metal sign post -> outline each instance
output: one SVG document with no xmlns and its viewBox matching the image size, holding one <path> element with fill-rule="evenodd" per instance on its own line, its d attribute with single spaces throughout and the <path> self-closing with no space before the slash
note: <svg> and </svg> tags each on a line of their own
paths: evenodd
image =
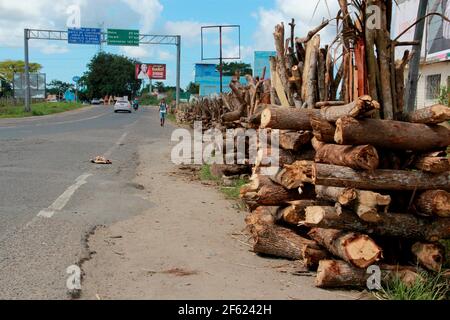
<svg viewBox="0 0 450 320">
<path fill-rule="evenodd" d="M 46 40 L 68 41 L 68 31 L 52 30 L 24 29 L 25 80 L 26 84 L 25 93 L 25 111 L 30 112 L 31 110 L 31 97 L 29 73 L 29 50 L 28 43 L 29 39 Z M 176 105 L 179 106 L 180 98 L 180 87 L 181 69 L 180 65 L 181 61 L 181 35 L 158 35 L 138 34 L 139 40 L 137 43 L 136 34 L 133 30 L 128 30 L 132 33 L 128 34 L 132 39 L 128 41 L 129 45 L 175 45 L 177 48 L 176 84 Z M 73 39 L 82 39 L 88 43 L 97 42 L 97 37 L 90 35 L 86 36 L 88 31 L 95 34 L 98 29 L 89 28 L 85 28 L 86 32 L 84 36 L 79 34 Z M 108 43 L 108 32 L 101 32 L 100 44 L 104 43 Z M 114 30 L 119 32 L 123 32 L 125 30 Z M 109 29 L 110 33 L 115 29 Z M 81 28 L 81 32 L 83 32 L 83 28 Z"/>
<path fill-rule="evenodd" d="M 219 60 L 220 87 L 220 93 L 223 93 L 223 60 L 237 60 L 241 58 L 241 54 L 240 33 L 240 25 L 217 25 L 213 26 L 201 26 L 201 56 L 202 60 Z M 238 57 L 223 57 L 223 41 L 222 36 L 224 28 L 234 28 L 238 29 L 239 46 L 238 44 L 239 53 Z M 211 57 L 205 58 L 204 53 L 204 40 L 203 42 L 204 29 L 210 29 L 213 28 L 217 28 L 219 31 L 219 57 Z"/>
</svg>

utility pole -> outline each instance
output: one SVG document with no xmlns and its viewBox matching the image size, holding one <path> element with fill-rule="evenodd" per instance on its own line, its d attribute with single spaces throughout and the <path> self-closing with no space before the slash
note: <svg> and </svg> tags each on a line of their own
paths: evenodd
<svg viewBox="0 0 450 320">
<path fill-rule="evenodd" d="M 24 111 L 27 112 L 31 112 L 31 99 L 30 86 L 29 65 L 29 51 L 28 47 L 29 29 L 24 29 L 24 40 L 25 62 L 25 71 L 24 69 L 25 77 L 25 87 L 24 94 L 25 106 Z"/>
<path fill-rule="evenodd" d="M 417 21 L 418 20 L 423 19 L 417 24 L 415 28 L 414 41 L 416 41 L 420 44 L 413 46 L 412 51 L 413 56 L 409 64 L 409 70 L 407 83 L 405 93 L 405 99 L 406 103 L 405 108 L 405 114 L 412 112 L 416 109 L 416 101 L 418 81 L 422 47 L 424 29 L 425 25 L 425 19 L 422 18 L 426 15 L 428 0 L 420 0 L 417 17 Z"/>
<path fill-rule="evenodd" d="M 180 79 L 181 69 L 180 65 L 181 59 L 181 36 L 178 35 L 177 38 L 177 68 L 176 73 L 177 71 L 176 80 L 176 107 L 178 108 L 180 101 Z"/>
<path fill-rule="evenodd" d="M 220 80 L 220 92 L 222 95 L 223 91 L 223 60 L 222 41 L 222 26 L 219 26 L 219 30 L 220 46 L 219 64 Z"/>
</svg>

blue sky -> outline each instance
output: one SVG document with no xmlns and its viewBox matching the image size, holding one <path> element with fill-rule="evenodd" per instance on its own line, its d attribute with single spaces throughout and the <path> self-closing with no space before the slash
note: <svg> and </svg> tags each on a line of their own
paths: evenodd
<svg viewBox="0 0 450 320">
<path fill-rule="evenodd" d="M 61 30 L 66 29 L 67 8 L 75 4 L 80 7 L 82 27 L 97 27 L 104 22 L 104 28 L 135 28 L 146 34 L 182 34 L 182 86 L 185 87 L 193 78 L 194 63 L 201 62 L 200 29 L 201 25 L 220 24 L 237 24 L 241 26 L 241 55 L 244 62 L 253 63 L 253 50 L 273 50 L 272 32 L 275 24 L 283 21 L 287 24 L 293 16 L 299 25 L 297 35 L 302 35 L 321 21 L 324 16 L 329 18 L 328 9 L 324 4 L 325 0 L 320 0 L 316 14 L 312 16 L 317 0 L 190 0 L 61 0 L 56 2 L 52 0 L 0 0 L 0 60 L 9 59 L 23 59 L 23 28 L 47 28 Z M 73 76 L 82 75 L 90 58 L 98 52 L 98 46 L 80 45 L 70 45 L 60 41 L 51 42 L 31 40 L 30 47 L 30 61 L 41 63 L 48 82 L 54 78 L 70 82 Z M 175 67 L 176 47 L 166 46 L 114 47 L 104 45 L 104 51 L 126 55 L 150 63 L 166 63 L 168 70 L 167 85 L 175 85 Z M 237 34 L 227 33 L 224 36 L 224 54 L 229 56 L 238 50 Z M 214 55 L 217 48 L 217 34 L 208 34 L 207 42 L 209 53 Z M 333 15 L 337 14 L 335 0 L 328 4 Z"/>
</svg>

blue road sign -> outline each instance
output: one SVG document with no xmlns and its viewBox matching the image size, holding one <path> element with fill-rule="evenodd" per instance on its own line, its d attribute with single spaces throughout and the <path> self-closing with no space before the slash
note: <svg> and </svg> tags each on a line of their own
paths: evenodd
<svg viewBox="0 0 450 320">
<path fill-rule="evenodd" d="M 99 45 L 101 42 L 101 29 L 99 28 L 69 28 L 68 31 L 68 43 L 73 44 L 86 44 Z"/>
<path fill-rule="evenodd" d="M 71 79 L 76 83 L 80 81 L 80 77 L 79 76 L 75 76 Z"/>
</svg>

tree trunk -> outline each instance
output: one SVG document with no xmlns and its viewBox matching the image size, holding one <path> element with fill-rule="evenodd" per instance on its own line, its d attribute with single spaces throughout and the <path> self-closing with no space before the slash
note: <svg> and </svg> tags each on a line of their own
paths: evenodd
<svg viewBox="0 0 450 320">
<path fill-rule="evenodd" d="M 448 106 L 437 104 L 432 106 L 420 109 L 413 112 L 407 115 L 406 120 L 410 122 L 416 123 L 431 124 L 438 124 L 450 120 L 450 109 Z"/>
<path fill-rule="evenodd" d="M 321 110 L 321 114 L 322 118 L 330 122 L 336 122 L 340 118 L 346 116 L 354 117 L 354 118 L 358 117 L 369 116 L 376 112 L 380 107 L 379 103 L 371 98 L 371 97 L 366 95 L 360 97 L 351 103 L 341 106 L 333 106 L 323 107 Z"/>
<path fill-rule="evenodd" d="M 289 88 L 289 83 L 288 79 L 289 77 L 287 73 L 286 65 L 285 52 L 284 44 L 285 34 L 284 27 L 283 23 L 276 25 L 274 34 L 275 44 L 277 55 L 277 68 L 280 79 L 288 100 L 290 106 L 293 106 L 294 104 L 293 98 Z"/>
<path fill-rule="evenodd" d="M 378 261 L 382 258 L 382 251 L 372 239 L 366 235 L 351 232 L 347 232 L 339 230 L 329 229 L 313 228 L 308 234 L 311 238 L 331 252 L 334 255 L 341 258 L 356 267 L 361 268 L 366 268 Z"/>
<path fill-rule="evenodd" d="M 450 218 L 450 193 L 443 190 L 428 190 L 419 195 L 415 202 L 415 207 L 418 212 L 424 215 L 431 216 L 437 216 L 446 218 Z"/>
<path fill-rule="evenodd" d="M 319 116 L 311 116 L 310 122 L 313 129 L 313 134 L 316 139 L 322 142 L 331 143 L 335 143 L 334 138 L 336 128 L 335 125 L 327 121 L 321 117 Z"/>
<path fill-rule="evenodd" d="M 304 221 L 305 219 L 305 210 L 307 207 L 314 206 L 326 205 L 327 203 L 326 201 L 316 200 L 298 200 L 290 202 L 290 206 L 280 210 L 280 218 L 285 222 L 292 225 L 298 226 L 299 222 Z"/>
<path fill-rule="evenodd" d="M 367 288 L 367 282 L 370 276 L 367 270 L 356 268 L 343 261 L 337 260 L 322 260 L 319 264 L 316 279 L 316 286 L 320 288 Z M 387 283 L 392 279 L 397 278 L 399 279 L 408 286 L 413 285 L 419 279 L 421 279 L 420 275 L 412 267 L 394 266 L 380 265 L 381 273 L 381 279 L 382 283 Z"/>
<path fill-rule="evenodd" d="M 379 159 L 377 151 L 375 148 L 369 145 L 356 146 L 346 145 L 324 144 L 316 150 L 315 162 L 346 166 L 355 169 L 370 170 L 374 170 L 378 168 L 379 163 Z"/>
<path fill-rule="evenodd" d="M 320 45 L 320 35 L 315 35 L 306 45 L 306 52 L 304 68 L 302 80 L 303 81 L 302 94 L 302 100 L 306 102 L 309 108 L 314 108 L 316 100 L 317 90 L 317 67 L 318 53 Z"/>
<path fill-rule="evenodd" d="M 330 207 L 320 211 L 316 210 L 310 211 L 306 210 L 305 217 L 305 221 L 301 224 L 310 227 L 326 228 L 348 230 L 370 234 L 389 237 L 396 237 L 405 239 L 424 240 L 434 242 L 443 239 L 450 238 L 450 219 L 445 218 L 437 219 L 422 219 L 410 214 L 406 214 L 388 213 L 381 215 L 381 220 L 376 224 L 364 222 L 353 213 L 347 210 L 343 210 L 339 214 Z"/>
<path fill-rule="evenodd" d="M 316 103 L 315 107 L 321 109 L 319 108 L 330 107 L 342 106 L 346 105 L 344 101 L 320 101 Z"/>
<path fill-rule="evenodd" d="M 300 195 L 297 190 L 289 190 L 280 185 L 276 184 L 266 176 L 260 175 L 256 175 L 251 178 L 251 182 L 241 188 L 240 195 L 241 199 L 251 208 L 255 208 L 259 206 L 275 206 L 280 205 L 289 201 L 297 200 L 301 199 Z"/>
<path fill-rule="evenodd" d="M 450 172 L 439 174 L 431 174 L 419 171 L 385 170 L 375 170 L 371 172 L 363 171 L 356 171 L 350 168 L 339 166 L 316 163 L 312 165 L 312 182 L 317 185 L 321 185 L 353 188 L 365 190 L 422 190 L 437 189 L 450 190 Z M 309 171 L 309 168 L 302 168 L 303 171 Z M 304 163 L 301 165 L 307 165 L 310 163 Z M 307 182 L 311 181 L 308 176 Z"/>
<path fill-rule="evenodd" d="M 279 144 L 283 149 L 287 150 L 291 150 L 296 152 L 300 150 L 302 147 L 310 142 L 313 136 L 311 131 L 295 131 L 281 130 L 279 138 Z"/>
<path fill-rule="evenodd" d="M 434 173 L 442 173 L 450 171 L 450 158 L 448 158 L 446 152 L 437 152 L 433 153 L 424 155 L 418 159 L 415 163 L 415 167 L 420 170 L 427 172 Z"/>
<path fill-rule="evenodd" d="M 369 191 L 357 190 L 349 188 L 344 188 L 320 186 L 316 186 L 316 193 L 318 198 L 336 202 L 341 205 L 352 208 L 362 220 L 367 222 L 376 223 L 381 220 L 380 212 L 386 213 L 391 202 L 391 197 L 388 195 L 381 195 L 381 194 Z M 309 208 L 310 211 L 316 210 L 320 211 L 327 208 L 315 207 L 313 208 Z M 336 214 L 340 214 L 339 209 Z M 340 209 L 339 205 L 337 208 Z"/>
<path fill-rule="evenodd" d="M 319 247 L 314 241 L 306 239 L 297 234 L 293 231 L 289 229 L 276 226 L 266 226 L 258 231 L 253 248 L 254 252 L 294 260 L 303 260 L 307 266 L 316 266 L 319 262 L 328 256 L 327 252 Z"/>
<path fill-rule="evenodd" d="M 289 130 L 301 131 L 312 130 L 310 119 L 311 115 L 315 115 L 318 116 L 320 112 L 319 110 L 315 110 L 295 108 L 291 108 L 269 107 L 262 112 L 261 119 L 261 128 L 267 128 Z"/>
<path fill-rule="evenodd" d="M 252 212 L 246 216 L 245 220 L 247 227 L 246 229 L 254 236 L 256 236 L 258 231 L 265 227 L 263 226 L 270 225 L 268 226 L 274 225 L 279 211 L 280 207 L 274 206 L 259 206 Z"/>
<path fill-rule="evenodd" d="M 407 150 L 423 152 L 446 147 L 450 144 L 450 130 L 442 126 L 437 126 L 431 127 L 424 124 L 416 124 L 397 121 L 370 119 L 357 120 L 350 117 L 345 117 L 339 119 L 336 123 L 335 141 L 339 144 L 352 145 L 359 145 L 370 144 L 376 147 L 388 149 L 401 150 Z"/>
<path fill-rule="evenodd" d="M 430 243 L 416 242 L 412 247 L 412 252 L 416 258 L 417 262 L 428 270 L 436 272 L 440 272 L 443 264 L 445 260 L 445 252 L 443 246 L 439 244 L 435 243 Z"/>
</svg>

